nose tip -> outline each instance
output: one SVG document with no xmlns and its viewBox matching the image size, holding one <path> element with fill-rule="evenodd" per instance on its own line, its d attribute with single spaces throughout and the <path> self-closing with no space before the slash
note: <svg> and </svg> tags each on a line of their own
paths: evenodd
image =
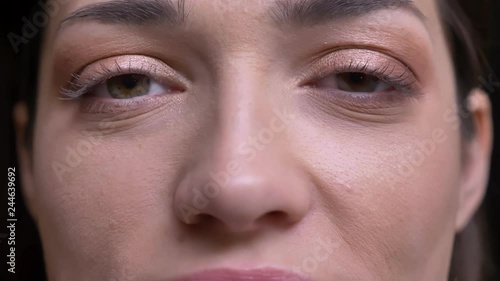
<svg viewBox="0 0 500 281">
<path fill-rule="evenodd" d="M 281 168 L 260 167 L 259 172 L 246 170 L 240 174 L 232 176 L 225 172 L 213 173 L 209 172 L 208 180 L 203 184 L 198 181 L 187 181 L 184 186 L 180 186 L 175 196 L 176 207 L 179 220 L 186 224 L 203 225 L 209 225 L 222 224 L 229 232 L 249 232 L 257 230 L 263 227 L 277 227 L 289 225 L 300 221 L 305 215 L 309 207 L 309 192 L 302 178 L 298 172 L 294 173 Z"/>
</svg>

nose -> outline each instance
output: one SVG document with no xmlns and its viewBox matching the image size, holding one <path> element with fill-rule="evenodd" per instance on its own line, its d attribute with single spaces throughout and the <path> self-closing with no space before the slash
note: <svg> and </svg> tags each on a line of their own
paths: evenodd
<svg viewBox="0 0 500 281">
<path fill-rule="evenodd" d="M 248 163 L 244 164 L 233 160 L 226 165 L 215 165 L 211 167 L 224 167 L 220 169 L 205 170 L 200 168 L 184 186 L 179 187 L 176 197 L 178 219 L 187 224 L 222 224 L 229 230 L 233 232 L 246 232 L 253 231 L 266 226 L 283 226 L 299 222 L 305 215 L 309 207 L 309 195 L 306 186 L 299 186 L 302 180 L 299 172 L 276 161 L 264 160 L 270 157 L 264 157 L 252 164 Z"/>
<path fill-rule="evenodd" d="M 242 84 L 243 80 L 233 79 L 241 82 L 225 95 L 223 89 L 215 119 L 206 125 L 212 129 L 193 151 L 194 155 L 184 173 L 174 194 L 174 206 L 177 217 L 183 224 L 198 225 L 219 225 L 232 232 L 248 232 L 268 227 L 279 227 L 296 223 L 306 216 L 310 206 L 311 192 L 309 178 L 294 157 L 288 140 L 290 120 L 287 120 L 283 109 L 272 106 L 269 100 L 254 93 L 263 91 Z"/>
</svg>

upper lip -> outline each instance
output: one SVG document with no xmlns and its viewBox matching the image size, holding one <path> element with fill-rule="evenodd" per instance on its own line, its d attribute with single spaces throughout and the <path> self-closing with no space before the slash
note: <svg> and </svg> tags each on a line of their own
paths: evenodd
<svg viewBox="0 0 500 281">
<path fill-rule="evenodd" d="M 269 269 L 238 270 L 234 269 L 217 269 L 204 271 L 172 280 L 170 281 L 313 281 L 290 271 L 286 271 L 277 269 Z"/>
</svg>

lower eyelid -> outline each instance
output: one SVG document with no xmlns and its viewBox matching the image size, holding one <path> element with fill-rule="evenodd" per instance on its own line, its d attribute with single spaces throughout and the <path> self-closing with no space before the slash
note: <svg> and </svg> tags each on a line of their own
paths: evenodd
<svg viewBox="0 0 500 281">
<path fill-rule="evenodd" d="M 391 122 L 388 120 L 400 120 L 412 112 L 408 107 L 411 106 L 413 97 L 399 94 L 394 91 L 374 95 L 368 94 L 355 94 L 345 93 L 341 91 L 319 91 L 309 90 L 302 95 L 305 104 L 309 105 L 308 111 L 321 112 L 333 117 L 344 118 L 353 122 L 365 120 L 366 121 L 373 120 L 385 120 L 385 122 Z"/>
<path fill-rule="evenodd" d="M 130 119 L 140 115 L 154 111 L 155 109 L 167 106 L 178 106 L 184 102 L 185 96 L 178 95 L 176 96 L 172 96 L 168 98 L 160 98 L 156 96 L 144 96 L 140 98 L 132 99 L 104 99 L 96 97 L 91 97 L 80 102 L 80 111 L 92 115 L 96 115 L 108 118 L 111 116 L 116 119 Z M 120 117 L 116 117 L 117 113 Z"/>
</svg>

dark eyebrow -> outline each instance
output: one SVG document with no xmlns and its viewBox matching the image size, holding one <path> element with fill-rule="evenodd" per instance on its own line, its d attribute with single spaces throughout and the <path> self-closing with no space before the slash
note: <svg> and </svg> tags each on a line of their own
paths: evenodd
<svg viewBox="0 0 500 281">
<path fill-rule="evenodd" d="M 72 13 L 60 22 L 58 30 L 65 24 L 76 21 L 96 21 L 107 24 L 145 25 L 165 22 L 171 25 L 184 25 L 187 15 L 185 4 L 185 0 L 111 0 L 85 6 Z M 314 25 L 341 18 L 360 16 L 376 10 L 393 8 L 403 8 L 409 10 L 421 19 L 425 19 L 424 15 L 419 11 L 412 0 L 276 0 L 271 9 L 271 16 L 278 24 L 299 25 Z"/>
<path fill-rule="evenodd" d="M 140 1 L 124 0 L 112 0 L 106 2 L 91 4 L 77 10 L 61 21 L 59 27 L 66 23 L 85 20 L 97 21 L 103 23 L 143 25 L 153 23 L 167 22 L 172 25 L 182 25 L 186 19 L 185 0 L 178 0 L 175 5 L 171 0 L 144 0 Z"/>
<path fill-rule="evenodd" d="M 271 10 L 271 16 L 279 25 L 314 25 L 341 18 L 362 16 L 367 13 L 383 9 L 405 9 L 410 11 L 423 21 L 425 18 L 421 11 L 415 6 L 413 0 L 278 0 Z"/>
</svg>

